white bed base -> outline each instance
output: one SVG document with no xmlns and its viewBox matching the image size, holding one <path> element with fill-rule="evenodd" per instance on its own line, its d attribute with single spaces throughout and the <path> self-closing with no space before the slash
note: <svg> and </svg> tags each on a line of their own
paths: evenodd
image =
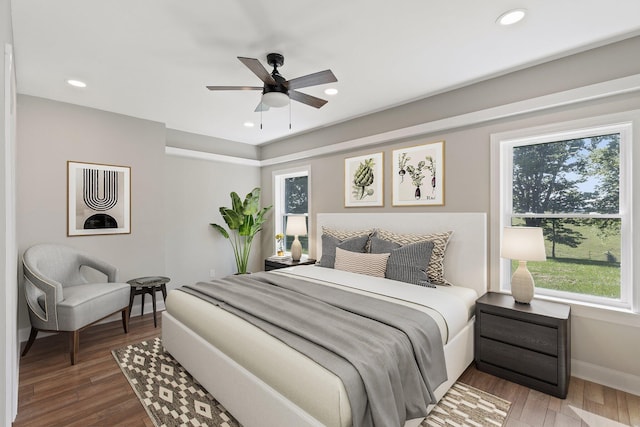
<svg viewBox="0 0 640 427">
<path fill-rule="evenodd" d="M 196 379 L 245 427 L 322 427 L 323 424 L 283 396 L 267 384 L 203 339 L 189 328 L 165 311 L 163 315 L 162 328 L 162 337 L 165 348 Z M 447 367 L 448 380 L 437 388 L 435 393 L 439 401 L 447 391 L 473 360 L 473 318 L 466 327 L 452 340 L 444 348 Z M 408 420 L 404 427 L 418 427 L 422 419 Z"/>
<path fill-rule="evenodd" d="M 321 423 L 260 379 L 203 339 L 189 328 L 165 311 L 163 315 L 162 338 L 166 350 L 176 359 L 245 427 L 321 427 Z M 420 234 L 453 230 L 445 258 L 445 277 L 456 285 L 473 288 L 480 296 L 486 292 L 487 280 L 486 213 L 385 213 L 379 214 L 329 213 L 317 215 L 316 231 L 317 257 L 321 255 L 320 237 L 323 225 L 343 229 L 361 229 L 371 227 L 383 228 L 399 233 L 413 233 Z M 473 360 L 473 330 L 474 318 L 460 333 L 446 344 L 444 350 L 447 367 L 448 380 L 435 390 L 436 397 L 439 401 Z M 418 427 L 422 419 L 408 420 L 404 427 Z"/>
</svg>

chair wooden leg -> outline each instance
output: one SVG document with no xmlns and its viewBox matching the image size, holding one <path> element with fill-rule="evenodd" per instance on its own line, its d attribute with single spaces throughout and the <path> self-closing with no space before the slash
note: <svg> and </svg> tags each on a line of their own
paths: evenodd
<svg viewBox="0 0 640 427">
<path fill-rule="evenodd" d="M 122 311 L 122 321 L 125 334 L 129 332 L 129 327 L 130 309 L 129 307 L 125 307 Z"/>
<path fill-rule="evenodd" d="M 21 354 L 21 357 L 25 356 L 35 341 L 36 337 L 38 333 L 38 329 L 37 329 L 33 327 L 31 329 L 29 338 L 27 343 Z"/>
<path fill-rule="evenodd" d="M 71 360 L 71 365 L 75 365 L 76 364 L 77 356 L 79 348 L 79 330 L 69 332 L 70 336 L 70 340 L 71 348 L 70 354 Z"/>
</svg>

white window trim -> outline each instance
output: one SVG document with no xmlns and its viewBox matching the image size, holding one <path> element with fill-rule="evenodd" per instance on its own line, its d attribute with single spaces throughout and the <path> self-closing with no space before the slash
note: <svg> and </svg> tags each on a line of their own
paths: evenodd
<svg viewBox="0 0 640 427">
<path fill-rule="evenodd" d="M 614 128 L 614 132 L 621 132 L 621 142 L 625 137 L 640 141 L 640 109 L 629 112 L 559 123 L 550 125 L 491 134 L 491 232 L 490 236 L 491 268 L 490 288 L 497 292 L 509 292 L 510 274 L 509 261 L 500 258 L 500 245 L 502 230 L 509 216 L 505 212 L 504 206 L 509 206 L 511 194 L 507 194 L 504 176 L 510 176 L 511 158 L 507 159 L 512 147 L 532 142 L 556 141 L 570 138 L 577 133 L 584 137 L 590 131 L 602 134 Z M 634 151 L 630 142 L 621 144 L 621 171 L 620 194 L 621 200 L 620 217 L 626 216 L 622 230 L 621 253 L 621 301 L 611 304 L 608 300 L 595 297 L 576 295 L 571 293 L 563 294 L 558 292 L 545 295 L 544 289 L 537 292 L 536 297 L 561 301 L 584 306 L 623 312 L 640 312 L 640 284 L 634 283 L 634 273 L 640 266 L 634 263 L 633 251 L 638 249 L 638 231 L 631 226 L 634 222 L 638 225 L 637 208 L 638 200 L 632 199 L 632 188 L 639 175 L 633 176 L 631 166 L 633 162 Z M 509 165 L 505 170 L 501 170 L 504 164 Z M 635 185 L 640 188 L 640 183 Z"/>
<path fill-rule="evenodd" d="M 311 214 L 312 199 L 311 188 L 311 165 L 304 165 L 301 166 L 272 172 L 272 185 L 274 196 L 274 226 L 275 234 L 286 232 L 282 228 L 282 224 L 278 219 L 282 217 L 283 213 L 282 210 L 284 195 L 284 179 L 299 176 L 306 174 L 308 178 L 308 217 L 309 251 L 311 251 L 311 230 L 313 230 L 313 218 Z M 275 239 L 274 240 L 273 248 L 274 254 L 277 249 Z"/>
</svg>

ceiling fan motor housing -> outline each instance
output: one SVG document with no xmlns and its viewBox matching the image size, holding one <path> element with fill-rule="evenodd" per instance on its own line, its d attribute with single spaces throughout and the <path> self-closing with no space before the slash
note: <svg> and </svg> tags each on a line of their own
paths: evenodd
<svg viewBox="0 0 640 427">
<path fill-rule="evenodd" d="M 276 53 L 269 53 L 267 56 L 267 60 L 268 64 L 269 64 L 275 68 L 282 66 L 284 63 L 284 56 L 280 54 Z"/>
<path fill-rule="evenodd" d="M 264 85 L 263 94 L 271 92 L 277 92 L 282 93 L 288 96 L 288 89 L 286 85 L 286 79 L 281 76 L 276 67 L 282 66 L 284 63 L 284 59 L 283 55 L 276 53 L 269 53 L 267 56 L 267 60 L 270 65 L 274 68 L 271 75 L 277 84 L 273 85 L 266 83 Z"/>
</svg>

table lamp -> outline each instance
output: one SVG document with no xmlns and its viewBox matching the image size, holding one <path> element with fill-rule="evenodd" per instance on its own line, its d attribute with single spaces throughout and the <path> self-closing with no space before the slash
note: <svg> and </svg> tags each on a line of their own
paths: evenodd
<svg viewBox="0 0 640 427">
<path fill-rule="evenodd" d="M 303 236 L 307 234 L 306 220 L 306 216 L 289 216 L 287 220 L 286 233 L 288 235 L 294 235 L 295 237 L 292 243 L 291 248 L 291 256 L 293 261 L 298 261 L 301 259 L 302 251 L 302 246 L 298 238 L 299 235 Z"/>
<path fill-rule="evenodd" d="M 511 291 L 516 303 L 529 304 L 533 298 L 535 289 L 534 280 L 527 267 L 527 261 L 545 261 L 546 258 L 542 228 L 536 227 L 505 227 L 503 231 L 501 251 L 501 257 L 514 260 L 518 260 L 519 264 L 511 279 Z"/>
</svg>

